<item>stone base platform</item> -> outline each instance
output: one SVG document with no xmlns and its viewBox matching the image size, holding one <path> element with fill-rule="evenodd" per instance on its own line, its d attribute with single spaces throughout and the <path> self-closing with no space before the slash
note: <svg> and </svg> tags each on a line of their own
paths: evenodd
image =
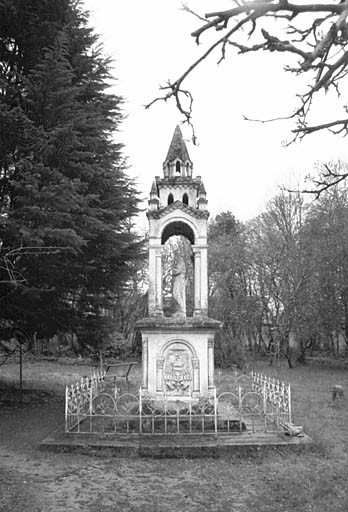
<svg viewBox="0 0 348 512">
<path fill-rule="evenodd" d="M 74 452 L 88 454 L 102 453 L 107 456 L 126 457 L 174 458 L 225 457 L 234 456 L 241 457 L 260 456 L 272 450 L 282 451 L 292 450 L 297 451 L 313 447 L 312 440 L 305 434 L 301 437 L 291 437 L 284 435 L 278 435 L 269 433 L 227 434 L 216 437 L 212 435 L 176 435 L 158 436 L 148 435 L 140 436 L 136 434 L 124 435 L 108 435 L 104 436 L 85 434 L 66 434 L 61 431 L 55 431 L 44 439 L 40 444 L 40 449 L 58 452 Z"/>
</svg>

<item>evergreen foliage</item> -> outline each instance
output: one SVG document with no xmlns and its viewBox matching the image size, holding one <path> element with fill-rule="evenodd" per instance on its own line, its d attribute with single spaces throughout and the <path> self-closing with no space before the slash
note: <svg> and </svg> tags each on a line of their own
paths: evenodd
<svg viewBox="0 0 348 512">
<path fill-rule="evenodd" d="M 105 313 L 110 309 L 114 296 L 124 288 L 130 275 L 130 262 L 140 256 L 140 245 L 133 232 L 131 219 L 137 212 L 138 197 L 135 185 L 127 175 L 122 145 L 114 141 L 113 137 L 122 120 L 122 98 L 108 92 L 110 81 L 109 60 L 104 58 L 97 37 L 87 25 L 88 15 L 82 11 L 80 3 L 69 0 L 16 0 L 0 0 L 0 242 L 0 306 L 2 318 L 25 327 L 39 336 L 50 336 L 58 332 L 82 332 L 87 318 L 92 319 L 94 326 L 100 324 L 102 330 L 106 323 Z"/>
</svg>

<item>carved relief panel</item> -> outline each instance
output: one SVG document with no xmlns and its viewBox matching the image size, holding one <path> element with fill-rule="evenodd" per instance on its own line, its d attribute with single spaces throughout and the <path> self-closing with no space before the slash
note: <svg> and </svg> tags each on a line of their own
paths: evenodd
<svg viewBox="0 0 348 512">
<path fill-rule="evenodd" d="M 164 355 L 164 363 L 163 382 L 165 395 L 190 395 L 193 389 L 193 361 L 192 354 L 188 347 L 183 343 L 175 342 L 168 347 Z"/>
</svg>

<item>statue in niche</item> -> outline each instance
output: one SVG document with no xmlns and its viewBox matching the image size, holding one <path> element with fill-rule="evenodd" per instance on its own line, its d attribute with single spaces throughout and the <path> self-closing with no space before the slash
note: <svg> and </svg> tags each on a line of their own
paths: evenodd
<svg viewBox="0 0 348 512">
<path fill-rule="evenodd" d="M 173 287 L 172 296 L 175 301 L 177 306 L 176 310 L 175 315 L 182 316 L 186 316 L 186 266 L 184 258 L 181 254 L 177 261 L 172 270 L 173 282 Z"/>
</svg>

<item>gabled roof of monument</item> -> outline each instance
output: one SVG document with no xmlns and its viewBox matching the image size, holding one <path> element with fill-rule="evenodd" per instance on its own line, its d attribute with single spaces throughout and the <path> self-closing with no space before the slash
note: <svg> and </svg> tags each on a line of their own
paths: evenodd
<svg viewBox="0 0 348 512">
<path fill-rule="evenodd" d="M 206 210 L 201 210 L 196 208 L 192 208 L 188 206 L 180 201 L 175 201 L 169 205 L 153 211 L 150 210 L 146 213 L 147 217 L 156 218 L 160 218 L 175 210 L 180 210 L 188 213 L 188 214 L 197 218 L 208 218 L 210 213 Z"/>
<path fill-rule="evenodd" d="M 165 162 L 172 162 L 179 158 L 182 162 L 191 161 L 183 138 L 181 130 L 178 124 L 175 129 L 174 133 L 167 155 Z"/>
</svg>

